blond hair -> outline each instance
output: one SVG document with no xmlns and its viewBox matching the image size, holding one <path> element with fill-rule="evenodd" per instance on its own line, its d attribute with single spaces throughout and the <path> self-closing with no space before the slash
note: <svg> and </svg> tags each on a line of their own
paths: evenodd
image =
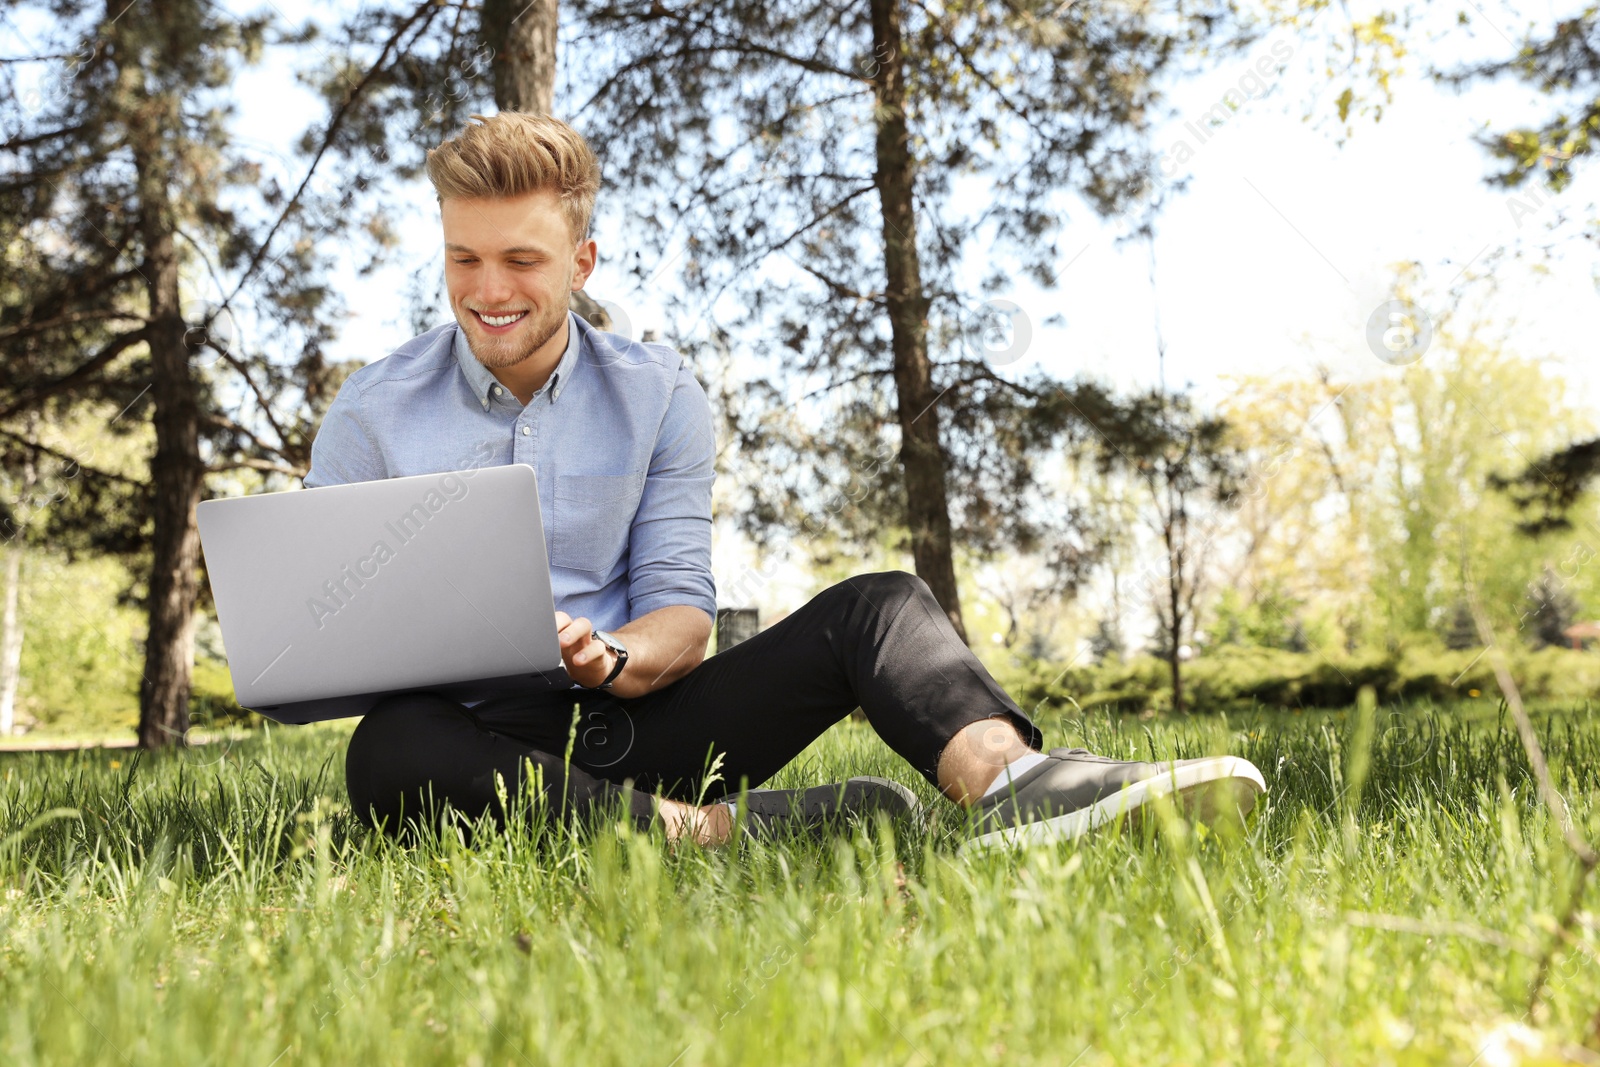
<svg viewBox="0 0 1600 1067">
<path fill-rule="evenodd" d="M 426 170 L 439 199 L 512 198 L 548 188 L 558 195 L 562 211 L 577 242 L 586 238 L 600 181 L 599 163 L 584 137 L 564 121 L 544 115 L 511 111 L 490 116 L 474 115 L 466 129 L 427 153 Z"/>
</svg>

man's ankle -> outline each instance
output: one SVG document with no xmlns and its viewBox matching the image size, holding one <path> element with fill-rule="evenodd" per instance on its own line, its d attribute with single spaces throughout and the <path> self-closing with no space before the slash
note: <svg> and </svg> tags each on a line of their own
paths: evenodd
<svg viewBox="0 0 1600 1067">
<path fill-rule="evenodd" d="M 1024 741 L 1010 720 L 990 718 L 978 720 L 959 731 L 946 747 L 940 758 L 937 776 L 939 788 L 948 799 L 965 806 L 974 806 L 1011 761 L 1034 752 Z"/>
</svg>

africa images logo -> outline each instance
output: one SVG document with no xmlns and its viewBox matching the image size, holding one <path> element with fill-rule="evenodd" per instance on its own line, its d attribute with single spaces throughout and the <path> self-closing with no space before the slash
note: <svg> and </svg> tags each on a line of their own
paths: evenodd
<svg viewBox="0 0 1600 1067">
<path fill-rule="evenodd" d="M 1159 186 L 1176 180 L 1182 170 L 1198 153 L 1198 148 L 1206 144 L 1239 112 L 1249 103 L 1267 94 L 1272 87 L 1270 79 L 1281 73 L 1283 66 L 1294 54 L 1293 45 L 1284 40 L 1277 40 L 1208 108 L 1184 123 L 1183 132 L 1159 158 L 1153 178 Z"/>
<path fill-rule="evenodd" d="M 479 466 L 464 471 L 444 473 L 422 497 L 394 519 L 383 524 L 394 544 L 384 538 L 377 539 L 365 555 L 341 567 L 337 576 L 322 583 L 320 595 L 308 596 L 306 605 L 318 630 L 323 629 L 329 619 L 350 605 L 359 592 L 379 576 L 383 567 L 397 557 L 399 548 L 415 540 L 429 523 L 449 504 L 464 499 L 470 490 L 467 481 Z M 480 455 L 486 448 L 480 444 Z"/>
</svg>

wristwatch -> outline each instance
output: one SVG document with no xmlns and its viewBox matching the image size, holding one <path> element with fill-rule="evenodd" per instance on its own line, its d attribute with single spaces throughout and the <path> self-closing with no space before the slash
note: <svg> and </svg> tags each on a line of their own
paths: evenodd
<svg viewBox="0 0 1600 1067">
<path fill-rule="evenodd" d="M 603 682 L 592 688 L 601 689 L 612 689 L 614 681 L 621 673 L 629 657 L 628 650 L 614 635 L 604 631 L 594 630 L 592 636 L 608 648 L 616 657 L 615 665 Z"/>
</svg>

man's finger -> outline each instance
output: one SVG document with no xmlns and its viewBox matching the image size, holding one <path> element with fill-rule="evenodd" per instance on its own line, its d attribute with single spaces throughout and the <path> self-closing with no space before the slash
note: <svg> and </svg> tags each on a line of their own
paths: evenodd
<svg viewBox="0 0 1600 1067">
<path fill-rule="evenodd" d="M 592 628 L 588 619 L 580 617 L 572 620 L 559 633 L 560 642 L 563 648 L 572 648 L 580 646 L 592 636 Z"/>
</svg>

